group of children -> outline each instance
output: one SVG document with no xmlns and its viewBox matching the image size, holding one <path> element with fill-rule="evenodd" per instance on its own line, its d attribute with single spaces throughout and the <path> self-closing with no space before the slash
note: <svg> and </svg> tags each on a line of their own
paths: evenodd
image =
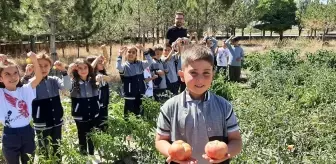
<svg viewBox="0 0 336 164">
<path fill-rule="evenodd" d="M 168 162 L 172 160 L 167 153 L 171 142 L 179 139 L 189 142 L 193 147 L 193 158 L 191 162 L 197 160 L 214 162 L 213 160 L 203 156 L 202 151 L 207 141 L 212 140 L 218 140 L 225 141 L 230 149 L 228 157 L 237 155 L 241 149 L 241 140 L 235 115 L 229 102 L 222 98 L 208 91 L 211 85 L 215 68 L 215 59 L 217 64 L 217 72 L 225 72 L 228 65 L 230 79 L 234 79 L 240 72 L 240 63 L 243 58 L 243 51 L 238 45 L 238 41 L 233 38 L 233 48 L 229 43 L 231 38 L 224 43 L 222 48 L 212 49 L 214 45 L 210 38 L 205 40 L 206 46 L 198 45 L 190 45 L 188 38 L 179 38 L 172 44 L 158 45 L 146 50 L 141 46 L 122 47 L 119 51 L 116 66 L 120 74 L 123 85 L 125 103 L 124 108 L 125 117 L 130 111 L 136 115 L 143 115 L 145 111 L 141 107 L 143 97 L 153 97 L 158 101 L 164 100 L 163 96 L 168 89 L 175 96 L 167 101 L 162 107 L 158 118 L 156 142 L 157 149 L 164 155 L 168 157 Z M 103 46 L 103 56 L 91 57 L 78 59 L 66 69 L 65 64 L 59 61 L 53 62 L 47 54 L 36 54 L 32 52 L 27 54 L 33 64 L 27 64 L 24 76 L 20 80 L 20 68 L 15 62 L 4 55 L 0 55 L 0 101 L 3 107 L 0 113 L 0 121 L 4 124 L 3 137 L 3 154 L 8 164 L 27 163 L 29 159 L 27 154 L 34 154 L 35 146 L 34 138 L 36 131 L 39 147 L 47 153 L 56 154 L 61 162 L 61 157 L 57 147 L 62 138 L 63 112 L 60 95 L 61 90 L 70 90 L 71 104 L 71 113 L 77 126 L 80 151 L 83 155 L 94 155 L 94 146 L 88 134 L 96 127 L 105 132 L 107 128 L 106 122 L 108 115 L 109 91 L 108 83 L 111 79 L 106 72 L 108 55 L 105 47 Z M 62 78 L 48 75 L 52 67 L 62 73 Z M 142 52 L 146 60 L 142 60 L 137 54 L 138 50 Z M 47 148 L 51 144 L 54 152 L 48 152 Z M 33 128 L 29 123 L 33 118 Z M 181 164 L 185 161 L 173 161 Z M 227 160 L 222 159 L 216 164 Z M 232 68 L 232 78 L 230 74 Z"/>
<path fill-rule="evenodd" d="M 27 154 L 31 154 L 34 158 L 35 144 L 35 131 L 37 136 L 40 149 L 46 156 L 56 155 L 61 163 L 61 158 L 58 146 L 62 138 L 63 113 L 64 113 L 61 102 L 60 93 L 61 89 L 70 91 L 71 103 L 72 108 L 71 112 L 77 127 L 80 152 L 85 155 L 94 155 L 94 148 L 91 139 L 87 136 L 95 128 L 105 131 L 108 126 L 104 123 L 107 119 L 109 96 L 109 89 L 108 82 L 111 78 L 106 73 L 106 65 L 107 51 L 103 45 L 103 50 L 104 56 L 92 57 L 85 59 L 77 59 L 74 63 L 70 64 L 68 70 L 65 68 L 65 64 L 59 61 L 53 62 L 48 54 L 36 54 L 32 52 L 27 53 L 32 64 L 27 64 L 24 76 L 20 80 L 20 68 L 13 60 L 9 59 L 4 55 L 0 55 L 0 102 L 4 105 L 0 113 L 0 120 L 4 126 L 2 141 L 3 145 L 3 152 L 6 162 L 10 164 L 28 163 L 29 159 Z M 62 78 L 48 75 L 52 67 L 62 73 Z M 48 146 L 52 146 L 52 152 L 49 152 Z M 32 118 L 33 120 L 33 129 L 30 124 Z"/>
</svg>

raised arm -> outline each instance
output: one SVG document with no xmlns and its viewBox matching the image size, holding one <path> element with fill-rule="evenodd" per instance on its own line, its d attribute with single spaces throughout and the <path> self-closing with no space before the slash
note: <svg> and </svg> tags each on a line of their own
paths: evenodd
<svg viewBox="0 0 336 164">
<path fill-rule="evenodd" d="M 106 61 L 109 61 L 109 54 L 108 56 L 106 45 L 105 44 L 101 46 L 102 52 L 103 50 L 104 62 L 103 60 L 105 68 L 108 66 L 109 62 Z"/>
<path fill-rule="evenodd" d="M 124 71 L 124 66 L 122 64 L 122 57 L 125 52 L 126 52 L 127 48 L 125 47 L 121 47 L 118 52 L 118 55 L 116 64 L 116 68 L 117 68 L 119 72 L 123 73 Z"/>
<path fill-rule="evenodd" d="M 149 53 L 144 52 L 144 54 L 146 61 L 142 61 L 142 65 L 143 69 L 145 69 L 153 63 L 153 60 Z"/>
<path fill-rule="evenodd" d="M 95 58 L 95 59 L 91 64 L 92 67 L 95 68 L 99 62 L 104 62 L 105 58 L 104 56 L 99 56 Z"/>
<path fill-rule="evenodd" d="M 57 83 L 60 90 L 71 90 L 72 86 L 70 76 L 69 76 L 65 67 L 65 64 L 61 63 L 63 62 L 57 61 L 54 64 L 54 65 L 56 69 L 57 70 L 62 72 L 62 77 L 63 75 L 62 79 L 61 79 L 57 77 Z"/>
<path fill-rule="evenodd" d="M 235 36 L 231 36 L 230 38 L 226 40 L 225 44 L 229 50 L 232 55 L 234 55 L 234 52 L 230 43 L 231 39 Z"/>
<path fill-rule="evenodd" d="M 27 55 L 31 60 L 33 64 L 34 70 L 35 75 L 31 81 L 31 86 L 34 90 L 36 87 L 41 81 L 43 77 L 42 74 L 37 58 L 35 53 L 31 52 L 30 51 Z"/>
<path fill-rule="evenodd" d="M 21 81 L 24 85 L 25 84 L 29 83 L 29 79 L 30 79 L 32 78 L 34 69 L 32 64 L 27 64 L 26 68 L 25 69 L 25 73 L 23 77 L 22 76 Z"/>
</svg>

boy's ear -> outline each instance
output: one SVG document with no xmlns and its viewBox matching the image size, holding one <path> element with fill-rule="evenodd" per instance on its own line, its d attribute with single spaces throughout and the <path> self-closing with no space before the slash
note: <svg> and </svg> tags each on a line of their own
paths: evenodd
<svg viewBox="0 0 336 164">
<path fill-rule="evenodd" d="M 184 73 L 181 69 L 180 71 L 179 69 L 178 74 L 180 77 L 182 82 L 186 82 L 184 80 Z"/>
<path fill-rule="evenodd" d="M 1 77 L 0 77 L 0 82 L 4 83 L 3 82 L 3 78 Z"/>
</svg>

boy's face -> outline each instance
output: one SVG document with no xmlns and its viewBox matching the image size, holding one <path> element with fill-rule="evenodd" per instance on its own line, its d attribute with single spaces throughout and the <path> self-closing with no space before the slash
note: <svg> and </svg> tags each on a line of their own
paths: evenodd
<svg viewBox="0 0 336 164">
<path fill-rule="evenodd" d="M 237 46 L 239 42 L 240 41 L 231 41 L 231 44 Z"/>
<path fill-rule="evenodd" d="M 169 47 L 165 47 L 164 51 L 164 55 L 165 57 L 168 56 L 171 50 L 171 48 Z"/>
<path fill-rule="evenodd" d="M 213 79 L 213 66 L 208 62 L 204 60 L 198 60 L 193 62 L 192 62 L 188 65 L 183 67 L 182 71 L 178 72 L 180 76 L 182 81 L 185 82 L 187 88 L 190 94 L 193 98 L 198 98 L 202 97 L 205 92 L 211 87 L 211 83 Z"/>
<path fill-rule="evenodd" d="M 129 61 L 133 61 L 136 60 L 136 56 L 137 52 L 136 49 L 132 48 L 130 49 L 128 49 L 127 52 L 127 58 Z"/>
<path fill-rule="evenodd" d="M 155 50 L 155 56 L 153 56 L 157 59 L 160 59 L 163 53 L 163 51 L 161 50 Z"/>
</svg>

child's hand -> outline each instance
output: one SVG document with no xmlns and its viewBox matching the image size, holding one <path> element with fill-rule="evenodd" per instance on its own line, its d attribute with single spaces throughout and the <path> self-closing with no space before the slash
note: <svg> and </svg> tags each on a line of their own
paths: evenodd
<svg viewBox="0 0 336 164">
<path fill-rule="evenodd" d="M 98 58 L 99 62 L 102 63 L 106 60 L 104 56 L 102 55 L 101 54 Z"/>
<path fill-rule="evenodd" d="M 0 62 L 5 62 L 7 59 L 7 55 L 3 54 L 0 54 Z"/>
<path fill-rule="evenodd" d="M 103 51 L 106 47 L 106 46 L 105 44 L 101 45 L 100 49 L 101 48 Z"/>
<path fill-rule="evenodd" d="M 136 44 L 136 48 L 137 48 L 142 51 L 144 51 L 144 47 L 140 44 Z"/>
<path fill-rule="evenodd" d="M 101 82 L 105 79 L 103 78 L 104 76 L 103 75 L 98 75 L 97 74 L 96 79 L 97 82 Z"/>
<path fill-rule="evenodd" d="M 158 75 L 153 75 L 153 79 L 159 78 L 158 77 Z"/>
<path fill-rule="evenodd" d="M 119 56 L 121 56 L 127 51 L 127 47 L 120 47 L 120 48 L 118 52 Z"/>
<path fill-rule="evenodd" d="M 186 161 L 179 161 L 171 159 L 170 155 L 166 160 L 167 163 L 170 164 L 168 163 L 173 162 L 181 164 L 197 164 L 197 160 L 196 160 L 192 158 Z"/>
<path fill-rule="evenodd" d="M 57 61 L 55 62 L 54 63 L 54 68 L 57 70 L 62 71 L 66 71 L 65 66 L 62 62 L 58 61 Z"/>
<path fill-rule="evenodd" d="M 225 161 L 229 159 L 230 159 L 231 155 L 229 154 L 228 153 L 224 159 L 220 159 L 218 160 L 212 159 L 205 154 L 203 154 L 202 157 L 207 160 L 210 162 L 208 163 L 220 163 Z"/>
<path fill-rule="evenodd" d="M 27 65 L 25 69 L 25 75 L 29 75 L 28 76 L 32 74 L 34 71 L 34 66 L 31 64 L 27 64 Z"/>
<path fill-rule="evenodd" d="M 235 59 L 237 60 L 235 61 L 240 62 L 241 61 L 241 57 Z"/>
<path fill-rule="evenodd" d="M 29 57 L 31 59 L 37 59 L 36 54 L 34 52 L 30 51 L 31 52 L 27 53 L 27 57 Z"/>
<path fill-rule="evenodd" d="M 77 64 L 73 63 L 72 62 L 69 66 L 69 71 L 72 72 L 75 70 L 77 70 Z"/>
<path fill-rule="evenodd" d="M 161 76 L 165 75 L 165 72 L 161 70 L 157 70 L 156 73 Z"/>
</svg>

